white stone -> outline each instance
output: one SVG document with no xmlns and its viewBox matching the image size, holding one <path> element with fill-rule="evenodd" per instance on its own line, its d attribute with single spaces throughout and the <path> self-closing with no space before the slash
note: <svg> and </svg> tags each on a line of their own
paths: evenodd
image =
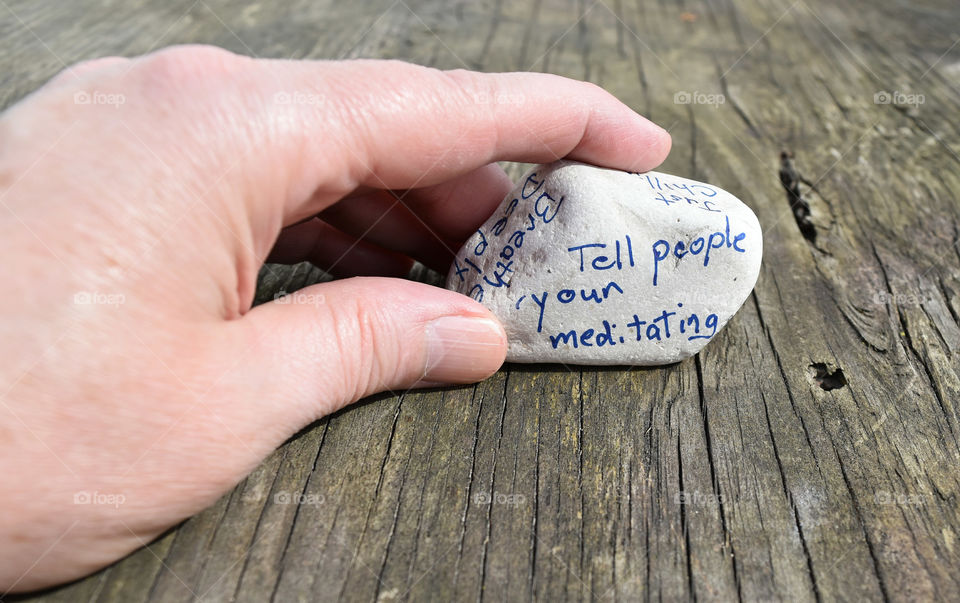
<svg viewBox="0 0 960 603">
<path fill-rule="evenodd" d="M 508 361 L 608 365 L 655 365 L 675 362 L 697 353 L 729 321 L 750 294 L 758 277 L 762 254 L 762 232 L 755 214 L 736 197 L 714 186 L 658 172 L 638 174 L 600 168 L 570 161 L 560 161 L 533 168 L 459 252 L 447 278 L 447 287 L 467 295 L 487 306 L 504 324 L 509 340 Z"/>
</svg>

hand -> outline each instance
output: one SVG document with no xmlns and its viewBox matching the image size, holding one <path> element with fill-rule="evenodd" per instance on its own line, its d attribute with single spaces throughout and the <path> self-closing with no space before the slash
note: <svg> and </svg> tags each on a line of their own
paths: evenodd
<svg viewBox="0 0 960 603">
<path fill-rule="evenodd" d="M 178 47 L 134 59 L 104 58 L 69 68 L 0 116 L 0 238 L 4 243 L 0 370 L 0 468 L 8 486 L 0 503 L 0 591 L 33 589 L 85 575 L 140 547 L 170 526 L 212 504 L 297 429 L 375 391 L 482 380 L 502 365 L 506 345 L 503 330 L 486 309 L 459 293 L 385 276 L 406 274 L 413 258 L 444 271 L 461 242 L 479 226 L 512 187 L 496 160 L 543 162 L 564 156 L 621 169 L 644 171 L 659 165 L 669 151 L 670 136 L 595 86 L 550 75 L 445 72 L 397 62 L 367 61 L 327 62 L 255 60 L 208 47 Z M 342 275 L 382 275 L 333 281 L 251 309 L 258 270 L 271 253 L 277 262 L 311 261 Z"/>
</svg>

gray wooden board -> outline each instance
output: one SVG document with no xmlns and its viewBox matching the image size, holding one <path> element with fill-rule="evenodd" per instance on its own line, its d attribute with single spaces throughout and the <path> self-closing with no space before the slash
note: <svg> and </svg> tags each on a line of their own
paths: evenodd
<svg viewBox="0 0 960 603">
<path fill-rule="evenodd" d="M 548 71 L 596 82 L 671 131 L 675 148 L 662 170 L 720 185 L 753 206 L 765 231 L 765 260 L 756 290 L 729 326 L 694 359 L 655 369 L 601 369 L 511 365 L 477 386 L 377 396 L 317 423 L 295 436 L 217 504 L 127 558 L 85 580 L 39 595 L 47 600 L 477 600 L 556 599 L 942 600 L 959 598 L 958 508 L 960 292 L 958 242 L 960 51 L 957 41 L 960 6 L 952 1 L 833 3 L 826 0 L 759 0 L 706 2 L 386 0 L 381 1 L 253 3 L 218 0 L 45 2 L 5 0 L 0 8 L 0 104 L 7 107 L 73 61 L 111 54 L 134 55 L 174 43 L 201 42 L 267 58 L 400 58 L 442 68 Z M 793 151 L 815 236 L 802 236 L 776 172 L 782 148 Z M 263 269 L 258 301 L 321 280 L 320 271 L 303 265 Z M 696 101 L 723 94 L 723 104 L 683 103 L 684 93 Z M 922 103 L 883 102 L 885 92 L 893 101 L 917 93 Z"/>
</svg>

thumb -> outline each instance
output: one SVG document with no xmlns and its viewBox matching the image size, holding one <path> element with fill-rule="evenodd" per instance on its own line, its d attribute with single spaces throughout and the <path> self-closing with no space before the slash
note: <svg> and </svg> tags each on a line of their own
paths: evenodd
<svg viewBox="0 0 960 603">
<path fill-rule="evenodd" d="M 244 389 L 255 396 L 252 403 L 262 406 L 265 400 L 277 401 L 280 408 L 290 408 L 295 414 L 295 429 L 370 394 L 432 385 L 476 382 L 493 374 L 504 361 L 507 345 L 503 327 L 485 307 L 458 293 L 416 282 L 386 278 L 351 278 L 309 287 L 250 310 L 238 323 L 250 348 L 240 372 L 249 383 Z"/>
</svg>

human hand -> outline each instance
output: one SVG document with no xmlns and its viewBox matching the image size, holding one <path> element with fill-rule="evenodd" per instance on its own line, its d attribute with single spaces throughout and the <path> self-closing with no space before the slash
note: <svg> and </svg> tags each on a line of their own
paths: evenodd
<svg viewBox="0 0 960 603">
<path fill-rule="evenodd" d="M 414 258 L 443 271 L 462 241 L 480 225 L 512 187 L 496 160 L 542 162 L 565 156 L 620 169 L 644 171 L 659 165 L 669 151 L 670 136 L 595 86 L 550 75 L 444 72 L 397 62 L 366 61 L 328 62 L 254 60 L 209 47 L 177 47 L 134 59 L 106 58 L 71 67 L 0 116 L 0 239 L 5 243 L 0 354 L 0 467 L 9 486 L 0 503 L 0 591 L 29 590 L 85 575 L 145 544 L 162 531 L 214 502 L 288 437 L 311 422 L 371 393 L 435 384 L 475 382 L 495 372 L 504 359 L 506 344 L 502 328 L 484 307 L 457 293 L 396 278 L 352 278 L 309 287 L 296 295 L 251 309 L 258 270 L 269 255 L 281 262 L 309 260 L 340 274 L 404 275 Z"/>
</svg>

